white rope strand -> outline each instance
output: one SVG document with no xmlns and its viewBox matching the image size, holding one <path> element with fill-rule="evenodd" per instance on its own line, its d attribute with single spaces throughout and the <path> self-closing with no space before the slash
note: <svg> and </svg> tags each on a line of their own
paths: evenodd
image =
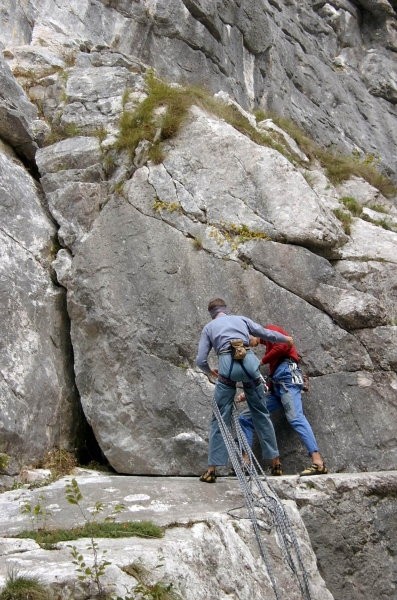
<svg viewBox="0 0 397 600">
<path fill-rule="evenodd" d="M 236 405 L 234 406 L 232 416 L 232 423 L 236 433 L 236 441 L 231 430 L 224 421 L 214 398 L 213 400 L 213 410 L 233 468 L 243 493 L 248 514 L 252 523 L 261 556 L 264 562 L 269 576 L 276 600 L 282 600 L 279 594 L 272 570 L 269 557 L 261 531 L 265 529 L 258 522 L 258 511 L 265 524 L 271 519 L 271 526 L 275 527 L 284 559 L 297 578 L 304 600 L 312 600 L 307 572 L 304 566 L 298 542 L 290 521 L 281 502 L 250 447 L 240 425 Z M 247 463 L 243 458 L 243 451 L 247 456 Z"/>
</svg>

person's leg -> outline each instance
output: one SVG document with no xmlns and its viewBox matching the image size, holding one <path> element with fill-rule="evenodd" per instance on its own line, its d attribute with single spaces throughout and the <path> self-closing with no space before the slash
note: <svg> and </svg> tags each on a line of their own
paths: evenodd
<svg viewBox="0 0 397 600">
<path fill-rule="evenodd" d="M 310 424 L 303 412 L 301 393 L 301 386 L 287 383 L 280 384 L 281 402 L 285 412 L 286 417 L 292 428 L 296 431 L 300 438 L 308 453 L 311 457 L 313 469 L 310 467 L 305 471 L 311 471 L 310 473 L 303 472 L 300 474 L 307 474 L 324 473 L 328 472 L 318 448 L 317 442 Z"/>
<path fill-rule="evenodd" d="M 250 411 L 247 409 L 239 415 L 239 423 L 242 430 L 245 436 L 250 447 L 252 448 L 253 444 L 254 431 L 254 427 Z"/>
<path fill-rule="evenodd" d="M 264 388 L 263 384 L 260 380 L 259 361 L 255 354 L 249 350 L 242 364 L 240 361 L 234 361 L 232 368 L 232 378 L 237 381 L 242 381 L 247 402 L 251 413 L 252 421 L 260 443 L 263 457 L 270 460 L 273 467 L 278 467 L 277 474 L 282 474 L 278 449 L 273 424 L 266 406 Z"/>
<path fill-rule="evenodd" d="M 262 450 L 263 458 L 271 460 L 275 464 L 280 462 L 278 449 L 273 424 L 270 418 L 269 410 L 267 410 L 264 391 L 262 382 L 257 386 L 244 382 L 244 389 L 251 415 L 253 424 L 257 434 Z"/>
<path fill-rule="evenodd" d="M 200 478 L 200 480 L 211 483 L 215 481 L 216 466 L 226 465 L 228 461 L 228 454 L 215 414 L 213 414 L 211 422 L 209 438 L 208 461 L 208 466 L 207 470 Z M 235 394 L 235 388 L 226 385 L 217 380 L 215 387 L 214 399 L 219 409 L 221 415 L 228 427 L 230 427 L 231 417 L 233 406 L 233 401 Z"/>
</svg>

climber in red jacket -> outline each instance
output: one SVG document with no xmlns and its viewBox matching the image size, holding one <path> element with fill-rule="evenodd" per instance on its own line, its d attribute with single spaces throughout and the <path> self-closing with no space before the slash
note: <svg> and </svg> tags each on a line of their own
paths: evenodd
<svg viewBox="0 0 397 600">
<path fill-rule="evenodd" d="M 259 344 L 265 344 L 266 351 L 260 363 L 269 365 L 270 388 L 266 396 L 267 407 L 270 413 L 282 408 L 289 423 L 297 433 L 311 458 L 312 464 L 299 474 L 302 476 L 324 474 L 328 472 L 319 450 L 318 445 L 310 425 L 303 411 L 301 393 L 303 386 L 303 377 L 299 364 L 300 358 L 295 345 L 289 346 L 285 343 L 269 342 L 253 336 L 250 340 L 250 345 L 255 346 Z M 251 446 L 253 439 L 253 426 L 249 413 L 243 411 L 240 416 L 240 424 Z M 273 330 L 286 336 L 290 335 L 284 329 L 275 325 L 266 325 L 266 329 Z M 244 399 L 244 395 L 240 394 L 238 398 L 239 402 Z M 282 472 L 280 467 L 280 473 L 272 473 L 280 476 Z"/>
</svg>

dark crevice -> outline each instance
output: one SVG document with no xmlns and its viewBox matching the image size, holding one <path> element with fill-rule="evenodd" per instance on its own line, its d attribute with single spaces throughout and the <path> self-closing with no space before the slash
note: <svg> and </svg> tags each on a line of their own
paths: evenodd
<svg viewBox="0 0 397 600">
<path fill-rule="evenodd" d="M 64 360 L 65 375 L 70 389 L 70 394 L 73 404 L 73 422 L 74 439 L 68 440 L 73 445 L 75 454 L 79 464 L 83 466 L 87 466 L 91 463 L 102 465 L 108 470 L 112 470 L 96 439 L 92 429 L 88 422 L 82 407 L 80 395 L 76 383 L 74 367 L 75 362 L 73 345 L 71 337 L 71 322 L 67 308 L 67 290 L 61 285 L 57 279 L 55 270 L 53 268 L 51 274 L 54 285 L 64 290 L 63 300 L 60 309 L 63 315 L 63 341 L 62 345 Z M 58 240 L 59 249 L 61 247 Z"/>
</svg>

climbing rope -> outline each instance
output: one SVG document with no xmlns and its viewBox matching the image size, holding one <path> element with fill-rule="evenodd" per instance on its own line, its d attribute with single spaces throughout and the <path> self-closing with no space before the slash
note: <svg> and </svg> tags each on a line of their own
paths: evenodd
<svg viewBox="0 0 397 600">
<path fill-rule="evenodd" d="M 298 542 L 289 518 L 281 502 L 250 447 L 239 423 L 237 407 L 234 405 L 232 416 L 232 422 L 236 435 L 236 439 L 222 417 L 215 400 L 213 398 L 213 411 L 216 418 L 233 468 L 244 496 L 246 506 L 259 547 L 260 554 L 265 564 L 275 596 L 276 600 L 282 600 L 275 581 L 268 554 L 261 531 L 263 527 L 259 521 L 270 521 L 275 527 L 284 559 L 297 578 L 302 595 L 305 600 L 312 600 L 307 572 L 304 566 Z M 247 457 L 247 462 L 242 457 L 244 452 Z"/>
</svg>

